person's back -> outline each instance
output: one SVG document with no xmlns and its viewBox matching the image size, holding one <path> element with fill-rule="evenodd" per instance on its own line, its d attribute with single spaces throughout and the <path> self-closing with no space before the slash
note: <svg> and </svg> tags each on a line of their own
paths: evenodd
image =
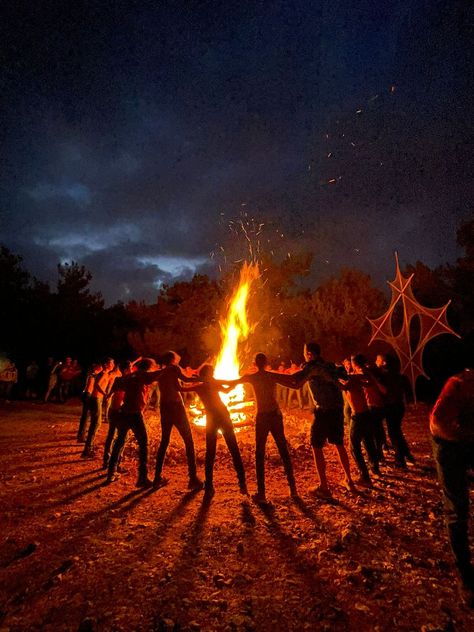
<svg viewBox="0 0 474 632">
<path fill-rule="evenodd" d="M 270 412 L 279 410 L 279 406 L 276 397 L 276 388 L 278 381 L 279 374 L 275 372 L 271 372 L 261 368 L 256 373 L 248 374 L 244 376 L 246 382 L 250 383 L 253 388 L 257 405 L 257 412 L 260 413 Z"/>
<path fill-rule="evenodd" d="M 175 402 L 176 403 L 183 403 L 181 392 L 179 390 L 179 380 L 181 377 L 181 370 L 176 364 L 170 364 L 163 369 L 158 381 L 160 390 L 160 401 L 163 403 Z"/>
<path fill-rule="evenodd" d="M 194 388 L 194 390 L 198 395 L 204 405 L 207 415 L 210 415 L 214 418 L 228 418 L 229 414 L 228 410 L 221 399 L 219 393 L 219 384 L 212 378 L 207 382 L 199 385 Z"/>
<path fill-rule="evenodd" d="M 137 414 L 143 412 L 146 406 L 148 391 L 150 384 L 158 379 L 160 375 L 160 371 L 146 371 L 140 370 L 129 375 L 116 380 L 117 385 L 113 388 L 123 392 L 123 400 L 122 409 L 124 413 L 128 413 Z"/>
<path fill-rule="evenodd" d="M 448 379 L 439 396 L 433 408 L 430 418 L 430 429 L 433 436 L 450 441 L 474 441 L 474 370 L 466 369 L 462 372 Z"/>
<path fill-rule="evenodd" d="M 308 377 L 309 391 L 313 400 L 315 407 L 324 410 L 333 410 L 343 407 L 343 400 L 341 390 L 338 383 L 339 372 L 335 364 L 326 361 L 321 358 L 317 358 L 305 363 L 303 370 Z"/>
</svg>

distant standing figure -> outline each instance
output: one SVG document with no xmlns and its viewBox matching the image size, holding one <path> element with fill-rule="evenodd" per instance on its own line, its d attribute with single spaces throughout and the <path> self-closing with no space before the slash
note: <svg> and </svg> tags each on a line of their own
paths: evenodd
<svg viewBox="0 0 474 632">
<path fill-rule="evenodd" d="M 8 404 L 10 400 L 13 387 L 17 383 L 18 379 L 18 372 L 16 367 L 14 363 L 10 360 L 6 360 L 3 368 L 0 372 L 0 399 L 4 399 Z"/>
</svg>

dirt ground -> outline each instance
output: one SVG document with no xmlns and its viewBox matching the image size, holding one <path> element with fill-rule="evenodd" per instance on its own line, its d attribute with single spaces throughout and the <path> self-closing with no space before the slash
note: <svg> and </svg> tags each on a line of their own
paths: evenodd
<svg viewBox="0 0 474 632">
<path fill-rule="evenodd" d="M 215 473 L 216 495 L 206 502 L 202 492 L 186 494 L 186 469 L 183 446 L 174 434 L 163 474 L 170 478 L 169 485 L 157 491 L 136 490 L 135 444 L 127 444 L 125 463 L 130 473 L 106 488 L 100 462 L 80 459 L 81 447 L 75 440 L 80 409 L 77 401 L 66 405 L 14 402 L 0 407 L 0 506 L 0 632 L 28 630 L 147 631 L 419 630 L 425 632 L 474 629 L 474 614 L 460 603 L 442 520 L 440 498 L 429 448 L 426 408 L 410 409 L 404 428 L 418 463 L 404 472 L 393 469 L 391 456 L 374 488 L 352 495 L 337 484 L 342 476 L 332 448 L 328 448 L 328 475 L 334 491 L 333 501 L 316 500 L 307 491 L 316 482 L 308 442 L 310 411 L 289 410 L 285 417 L 301 500 L 291 501 L 282 467 L 272 440 L 268 440 L 267 489 L 273 506 L 261 508 L 239 494 L 235 474 L 223 440 L 219 441 Z M 255 490 L 253 428 L 238 433 L 251 493 Z M 146 413 L 150 436 L 150 463 L 152 467 L 159 437 L 159 418 L 152 411 Z M 200 473 L 203 469 L 204 434 L 197 428 L 194 432 Z M 103 440 L 108 426 L 101 427 L 99 445 Z"/>
</svg>

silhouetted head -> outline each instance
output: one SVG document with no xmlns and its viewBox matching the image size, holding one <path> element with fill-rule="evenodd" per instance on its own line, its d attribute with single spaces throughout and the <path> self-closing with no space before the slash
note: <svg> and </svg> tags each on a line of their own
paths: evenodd
<svg viewBox="0 0 474 632">
<path fill-rule="evenodd" d="M 200 367 L 199 373 L 199 377 L 204 379 L 208 379 L 212 377 L 213 377 L 214 369 L 215 368 L 211 365 L 209 364 L 205 364 Z"/>
<path fill-rule="evenodd" d="M 177 365 L 181 359 L 181 358 L 175 351 L 171 350 L 168 350 L 162 357 L 162 364 L 166 366 L 173 365 Z"/>
<path fill-rule="evenodd" d="M 155 368 L 156 368 L 156 362 L 151 358 L 142 358 L 136 365 L 138 369 L 138 370 L 147 372 Z"/>
<path fill-rule="evenodd" d="M 366 367 L 367 361 L 366 357 L 362 354 L 357 354 L 353 356 L 352 356 L 351 360 L 353 368 L 362 369 Z"/>
<path fill-rule="evenodd" d="M 255 366 L 259 369 L 264 369 L 267 365 L 268 367 L 268 360 L 267 356 L 263 353 L 257 353 L 254 360 Z"/>
<path fill-rule="evenodd" d="M 313 360 L 319 358 L 321 354 L 321 350 L 320 346 L 317 342 L 311 341 L 313 342 L 306 343 L 304 347 L 304 356 L 307 361 Z"/>
</svg>

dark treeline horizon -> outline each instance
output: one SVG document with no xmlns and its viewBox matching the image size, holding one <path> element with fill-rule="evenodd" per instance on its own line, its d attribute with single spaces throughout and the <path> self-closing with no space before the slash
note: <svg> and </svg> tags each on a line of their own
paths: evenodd
<svg viewBox="0 0 474 632">
<path fill-rule="evenodd" d="M 0 245 L 0 288 L 2 299 L 0 318 L 0 353 L 16 362 L 21 371 L 32 358 L 41 362 L 50 357 L 61 359 L 68 356 L 78 359 L 83 367 L 109 356 L 120 359 L 149 355 L 157 358 L 170 347 L 182 355 L 182 364 L 195 366 L 209 357 L 215 357 L 221 342 L 220 326 L 230 294 L 237 281 L 237 268 L 216 280 L 203 275 L 196 275 L 189 281 L 178 281 L 160 288 L 155 304 L 132 301 L 106 307 L 101 294 L 90 290 L 91 273 L 78 263 L 58 264 L 58 284 L 54 290 L 31 275 L 23 266 L 22 257 Z M 388 305 L 387 293 L 374 286 L 371 277 L 362 271 L 346 268 L 314 289 L 306 287 L 313 254 L 306 252 L 279 260 L 263 256 L 261 262 L 261 278 L 253 285 L 248 307 L 250 321 L 255 327 L 242 349 L 242 363 L 247 367 L 254 353 L 261 350 L 266 352 L 275 368 L 282 362 L 301 362 L 303 342 L 313 339 L 320 342 L 325 357 L 338 362 L 351 353 L 362 352 L 373 358 L 377 352 L 391 352 L 389 345 L 377 342 L 369 347 L 370 326 L 367 320 L 381 315 Z M 454 263 L 432 269 L 419 261 L 405 267 L 404 273 L 414 273 L 413 290 L 420 303 L 428 307 L 439 307 L 450 301 L 448 320 L 461 339 L 445 335 L 437 337 L 427 345 L 424 357 L 425 370 L 431 379 L 429 385 L 423 377 L 417 382 L 420 395 L 436 393 L 448 375 L 471 363 L 473 348 L 474 224 L 474 220 L 461 224 L 456 239 L 464 254 Z M 396 333 L 400 316 L 395 314 L 394 326 Z"/>
</svg>

